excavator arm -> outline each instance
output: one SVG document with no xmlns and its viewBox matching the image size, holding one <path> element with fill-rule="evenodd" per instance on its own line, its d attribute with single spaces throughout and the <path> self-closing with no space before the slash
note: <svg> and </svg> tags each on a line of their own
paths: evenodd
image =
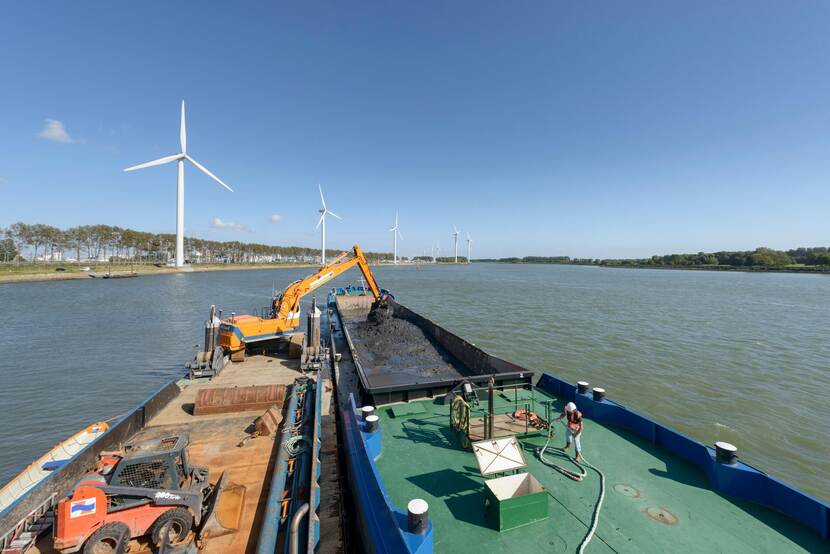
<svg viewBox="0 0 830 554">
<path fill-rule="evenodd" d="M 289 314 L 298 313 L 301 298 L 325 284 L 346 271 L 357 265 L 362 273 L 376 302 L 380 297 L 380 292 L 365 256 L 359 246 L 355 244 L 352 258 L 346 252 L 342 253 L 314 274 L 291 284 L 273 302 L 272 311 L 275 318 L 280 319 L 288 318 Z"/>
<path fill-rule="evenodd" d="M 248 315 L 233 316 L 222 321 L 219 328 L 219 343 L 225 349 L 233 353 L 242 351 L 248 343 L 273 339 L 284 333 L 294 331 L 299 325 L 300 300 L 306 295 L 321 287 L 336 277 L 355 266 L 358 266 L 376 302 L 381 300 L 381 294 L 369 265 L 360 247 L 355 245 L 351 256 L 345 251 L 313 274 L 286 287 L 278 297 L 273 300 L 270 317 L 260 317 Z"/>
</svg>

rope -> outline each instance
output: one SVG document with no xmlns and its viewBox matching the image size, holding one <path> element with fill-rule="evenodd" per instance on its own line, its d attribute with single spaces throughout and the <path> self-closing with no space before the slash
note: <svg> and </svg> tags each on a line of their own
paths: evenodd
<svg viewBox="0 0 830 554">
<path fill-rule="evenodd" d="M 579 473 L 564 468 L 545 458 L 544 453 L 549 447 L 552 437 L 556 434 L 552 426 L 549 429 L 548 437 L 544 446 L 535 450 L 536 455 L 542 463 L 558 471 L 568 477 L 576 481 L 582 481 L 587 474 L 586 466 L 594 470 L 600 476 L 600 491 L 597 503 L 592 514 L 589 530 L 580 543 L 577 550 L 578 554 L 582 554 L 594 535 L 599 521 L 599 517 L 605 495 L 605 476 L 600 470 L 581 456 L 581 463 L 572 458 L 564 449 L 553 447 L 560 451 L 575 465 L 580 469 Z"/>
<path fill-rule="evenodd" d="M 605 477 L 603 473 L 589 462 L 582 456 L 582 462 L 589 467 L 596 471 L 600 478 L 600 492 L 597 505 L 594 510 L 590 529 L 580 544 L 578 550 L 578 554 L 583 554 L 585 548 L 590 541 L 592 539 L 598 525 L 600 511 L 605 497 Z"/>
<path fill-rule="evenodd" d="M 310 442 L 304 435 L 293 435 L 283 442 L 284 447 L 289 456 L 294 457 L 299 454 L 306 451 L 306 449 L 310 446 Z M 305 441 L 305 445 L 301 444 Z"/>
</svg>

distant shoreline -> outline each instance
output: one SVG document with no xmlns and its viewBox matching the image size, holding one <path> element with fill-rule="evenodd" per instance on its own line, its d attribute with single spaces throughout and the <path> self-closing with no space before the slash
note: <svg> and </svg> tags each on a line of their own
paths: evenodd
<svg viewBox="0 0 830 554">
<path fill-rule="evenodd" d="M 303 268 L 319 267 L 317 265 L 303 263 L 291 264 L 221 264 L 200 266 L 196 265 L 186 271 L 170 267 L 160 267 L 143 265 L 136 266 L 131 270 L 119 265 L 119 269 L 108 270 L 107 266 L 98 266 L 88 272 L 82 272 L 75 267 L 68 267 L 66 272 L 51 272 L 29 273 L 24 272 L 15 273 L 7 268 L 0 269 L 0 284 L 27 282 L 78 280 L 90 280 L 95 277 L 101 278 L 109 272 L 114 278 L 128 276 L 134 273 L 136 277 L 156 275 L 182 273 L 222 271 Z M 44 266 L 44 268 L 55 266 Z"/>
<path fill-rule="evenodd" d="M 593 267 L 601 268 L 620 269 L 646 269 L 692 271 L 748 272 L 749 273 L 795 273 L 826 274 L 830 275 L 830 269 L 821 269 L 809 267 L 800 268 L 796 267 L 771 268 L 761 267 L 719 266 L 678 266 L 656 265 L 628 264 L 602 264 L 570 263 L 562 262 L 556 263 L 534 262 L 503 262 L 491 260 L 474 261 L 472 263 L 493 263 L 509 265 L 559 265 Z"/>
<path fill-rule="evenodd" d="M 0 266 L 0 285 L 13 283 L 34 282 L 100 279 L 109 272 L 114 278 L 132 277 L 133 272 L 135 277 L 154 275 L 224 271 L 240 271 L 274 269 L 295 269 L 320 268 L 319 264 L 305 263 L 269 263 L 263 264 L 254 263 L 250 264 L 212 264 L 194 265 L 188 269 L 182 270 L 171 267 L 158 267 L 154 265 L 135 265 L 132 270 L 123 265 L 119 265 L 117 269 L 110 270 L 108 264 L 93 265 L 91 270 L 86 272 L 81 271 L 76 264 L 69 265 L 45 264 L 36 267 L 41 272 L 26 272 L 26 268 L 19 272 L 15 272 L 20 268 L 12 265 Z M 383 266 L 396 267 L 418 266 L 416 263 L 406 263 L 395 266 L 388 263 L 381 264 L 369 263 L 373 267 Z M 65 267 L 67 271 L 61 272 L 53 271 L 55 267 Z M 436 265 L 445 265 L 443 261 Z"/>
</svg>

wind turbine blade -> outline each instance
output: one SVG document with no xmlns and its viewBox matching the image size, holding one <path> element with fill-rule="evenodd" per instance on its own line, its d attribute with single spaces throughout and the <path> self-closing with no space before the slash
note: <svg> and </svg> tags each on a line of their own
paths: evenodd
<svg viewBox="0 0 830 554">
<path fill-rule="evenodd" d="M 232 193 L 234 189 L 232 189 L 212 173 L 206 168 L 197 162 L 196 160 L 185 154 L 184 157 L 192 163 L 199 169 L 204 173 L 213 179 Z"/>
<path fill-rule="evenodd" d="M 319 184 L 318 183 L 318 188 L 322 204 L 324 210 L 327 210 L 326 205 L 322 191 L 321 185 Z"/>
<path fill-rule="evenodd" d="M 321 216 L 315 228 L 319 228 L 324 219 L 325 215 L 325 211 Z"/>
<path fill-rule="evenodd" d="M 396 229 L 396 232 L 398 236 L 398 238 L 403 239 L 403 237 L 401 233 Z"/>
<path fill-rule="evenodd" d="M 398 229 L 395 227 L 393 227 L 388 230 L 388 231 L 393 232 L 391 231 L 395 231 Z"/>
<path fill-rule="evenodd" d="M 398 213 L 396 210 L 395 221 L 395 226 L 397 229 L 398 225 Z"/>
<path fill-rule="evenodd" d="M 340 220 L 342 220 L 342 218 L 336 214 L 326 209 L 325 212 Z"/>
<path fill-rule="evenodd" d="M 453 223 L 454 234 L 456 234 L 456 236 L 459 232 L 455 225 Z"/>
<path fill-rule="evenodd" d="M 182 99 L 181 108 L 180 135 L 180 141 L 182 153 L 186 153 L 186 134 L 185 111 L 185 103 Z"/>
<path fill-rule="evenodd" d="M 162 158 L 144 163 L 129 167 L 123 170 L 128 172 L 140 169 L 166 164 L 171 162 L 176 161 L 182 158 L 182 154 L 177 154 L 175 155 L 167 156 Z"/>
</svg>

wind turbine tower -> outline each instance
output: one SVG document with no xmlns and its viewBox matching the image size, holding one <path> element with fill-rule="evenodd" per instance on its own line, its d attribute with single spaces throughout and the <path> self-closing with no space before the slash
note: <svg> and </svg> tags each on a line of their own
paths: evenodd
<svg viewBox="0 0 830 554">
<path fill-rule="evenodd" d="M 175 265 L 178 269 L 184 266 L 184 163 L 186 159 L 197 168 L 229 191 L 234 192 L 231 188 L 193 158 L 187 154 L 186 144 L 185 103 L 182 99 L 181 107 L 180 130 L 180 140 L 181 152 L 176 154 L 126 168 L 124 171 L 128 172 L 173 162 L 177 162 L 178 167 L 177 190 L 176 231 L 176 258 Z"/>
<path fill-rule="evenodd" d="M 341 217 L 327 209 L 327 208 L 320 184 L 318 184 L 318 188 L 320 195 L 322 206 L 317 212 L 321 214 L 317 224 L 316 228 L 321 228 L 321 265 L 326 265 L 326 215 L 330 215 L 338 219 L 342 220 Z"/>
<path fill-rule="evenodd" d="M 393 262 L 396 266 L 398 262 L 397 257 L 397 240 L 399 236 L 402 240 L 402 236 L 399 231 L 398 217 L 398 213 L 396 210 L 395 221 L 394 226 L 388 230 L 393 233 Z"/>
<path fill-rule="evenodd" d="M 453 232 L 454 242 L 454 263 L 458 264 L 458 242 L 459 230 L 453 224 L 454 234 Z"/>
<path fill-rule="evenodd" d="M 471 263 L 471 245 L 473 241 L 472 240 L 468 231 L 467 236 L 467 264 Z"/>
</svg>

